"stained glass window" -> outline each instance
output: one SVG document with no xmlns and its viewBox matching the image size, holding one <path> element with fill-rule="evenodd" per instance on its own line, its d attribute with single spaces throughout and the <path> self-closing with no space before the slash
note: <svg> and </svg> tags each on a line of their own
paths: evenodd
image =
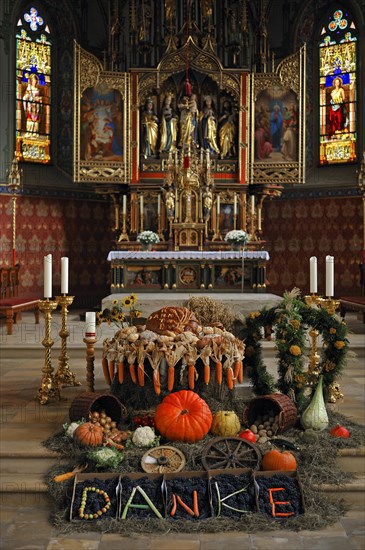
<svg viewBox="0 0 365 550">
<path fill-rule="evenodd" d="M 50 31 L 43 18 L 34 6 L 18 20 L 16 39 L 16 152 L 18 160 L 24 161 L 50 163 L 51 94 L 51 50 Z"/>
<path fill-rule="evenodd" d="M 356 158 L 356 110 L 357 89 L 356 85 L 357 53 L 357 34 L 355 25 L 349 12 L 338 9 L 330 13 L 325 24 L 322 29 L 319 45 L 319 77 L 320 153 L 320 165 L 355 162 Z"/>
</svg>

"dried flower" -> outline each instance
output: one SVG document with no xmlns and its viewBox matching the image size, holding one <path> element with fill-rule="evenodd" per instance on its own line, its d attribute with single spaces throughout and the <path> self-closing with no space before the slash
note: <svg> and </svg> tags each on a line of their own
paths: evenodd
<svg viewBox="0 0 365 550">
<path fill-rule="evenodd" d="M 300 347 L 296 345 L 291 345 L 289 349 L 289 353 L 294 356 L 298 356 L 301 355 L 302 352 Z"/>
<path fill-rule="evenodd" d="M 113 322 L 117 327 L 121 328 L 127 324 L 127 313 L 122 310 L 126 308 L 129 310 L 128 315 L 131 322 L 136 318 L 141 317 L 141 311 L 135 307 L 135 303 L 136 303 L 138 299 L 136 294 L 132 294 L 125 297 L 121 300 L 115 299 L 112 302 L 112 309 L 106 308 L 102 311 L 97 313 L 96 318 L 98 327 L 101 323 L 105 322 L 109 325 Z"/>
<path fill-rule="evenodd" d="M 330 328 L 329 331 L 330 334 L 336 334 L 336 329 L 334 328 Z"/>
<path fill-rule="evenodd" d="M 345 347 L 346 343 L 345 342 L 341 340 L 337 340 L 336 342 L 335 340 L 334 347 L 339 350 L 340 350 Z"/>
</svg>

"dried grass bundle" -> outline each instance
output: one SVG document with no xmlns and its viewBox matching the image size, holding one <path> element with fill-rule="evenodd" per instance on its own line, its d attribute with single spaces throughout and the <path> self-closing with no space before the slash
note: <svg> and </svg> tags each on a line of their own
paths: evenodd
<svg viewBox="0 0 365 550">
<path fill-rule="evenodd" d="M 184 305 L 190 310 L 194 312 L 202 326 L 208 326 L 217 323 L 221 323 L 226 330 L 230 330 L 232 327 L 236 317 L 232 309 L 228 307 L 221 302 L 205 296 L 200 297 L 190 297 L 188 301 Z"/>
</svg>

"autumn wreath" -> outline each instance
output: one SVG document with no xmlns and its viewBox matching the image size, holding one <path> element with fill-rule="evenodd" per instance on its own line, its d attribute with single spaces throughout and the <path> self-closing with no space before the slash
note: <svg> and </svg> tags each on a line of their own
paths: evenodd
<svg viewBox="0 0 365 550">
<path fill-rule="evenodd" d="M 295 402 L 300 403 L 303 399 L 303 393 L 309 383 L 313 382 L 313 375 L 318 376 L 322 373 L 325 395 L 328 397 L 336 379 L 345 367 L 348 350 L 348 327 L 338 316 L 329 313 L 326 309 L 314 306 L 308 306 L 301 297 L 298 288 L 285 293 L 282 301 L 276 307 L 250 312 L 246 319 L 244 335 L 246 345 L 245 364 L 252 382 L 254 392 L 259 395 L 263 395 L 271 393 L 277 389 L 286 394 Z M 314 373 L 303 369 L 306 355 L 305 344 L 307 331 L 311 328 L 315 329 L 322 338 L 322 354 Z M 279 378 L 277 384 L 269 373 L 263 360 L 261 341 L 263 337 L 270 338 L 274 331 L 277 351 Z"/>
</svg>

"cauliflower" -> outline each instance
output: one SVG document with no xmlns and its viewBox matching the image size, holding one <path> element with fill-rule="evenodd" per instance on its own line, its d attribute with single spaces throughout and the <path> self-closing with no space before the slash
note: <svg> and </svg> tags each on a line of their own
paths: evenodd
<svg viewBox="0 0 365 550">
<path fill-rule="evenodd" d="M 81 421 L 76 421 L 78 422 L 73 422 L 70 424 L 65 424 L 64 427 L 65 431 L 65 435 L 72 439 L 75 431 L 79 426 L 81 423 Z"/>
<path fill-rule="evenodd" d="M 155 440 L 156 436 L 154 431 L 151 427 L 147 426 L 138 427 L 133 434 L 132 439 L 133 444 L 139 447 L 147 447 L 152 446 Z"/>
</svg>

